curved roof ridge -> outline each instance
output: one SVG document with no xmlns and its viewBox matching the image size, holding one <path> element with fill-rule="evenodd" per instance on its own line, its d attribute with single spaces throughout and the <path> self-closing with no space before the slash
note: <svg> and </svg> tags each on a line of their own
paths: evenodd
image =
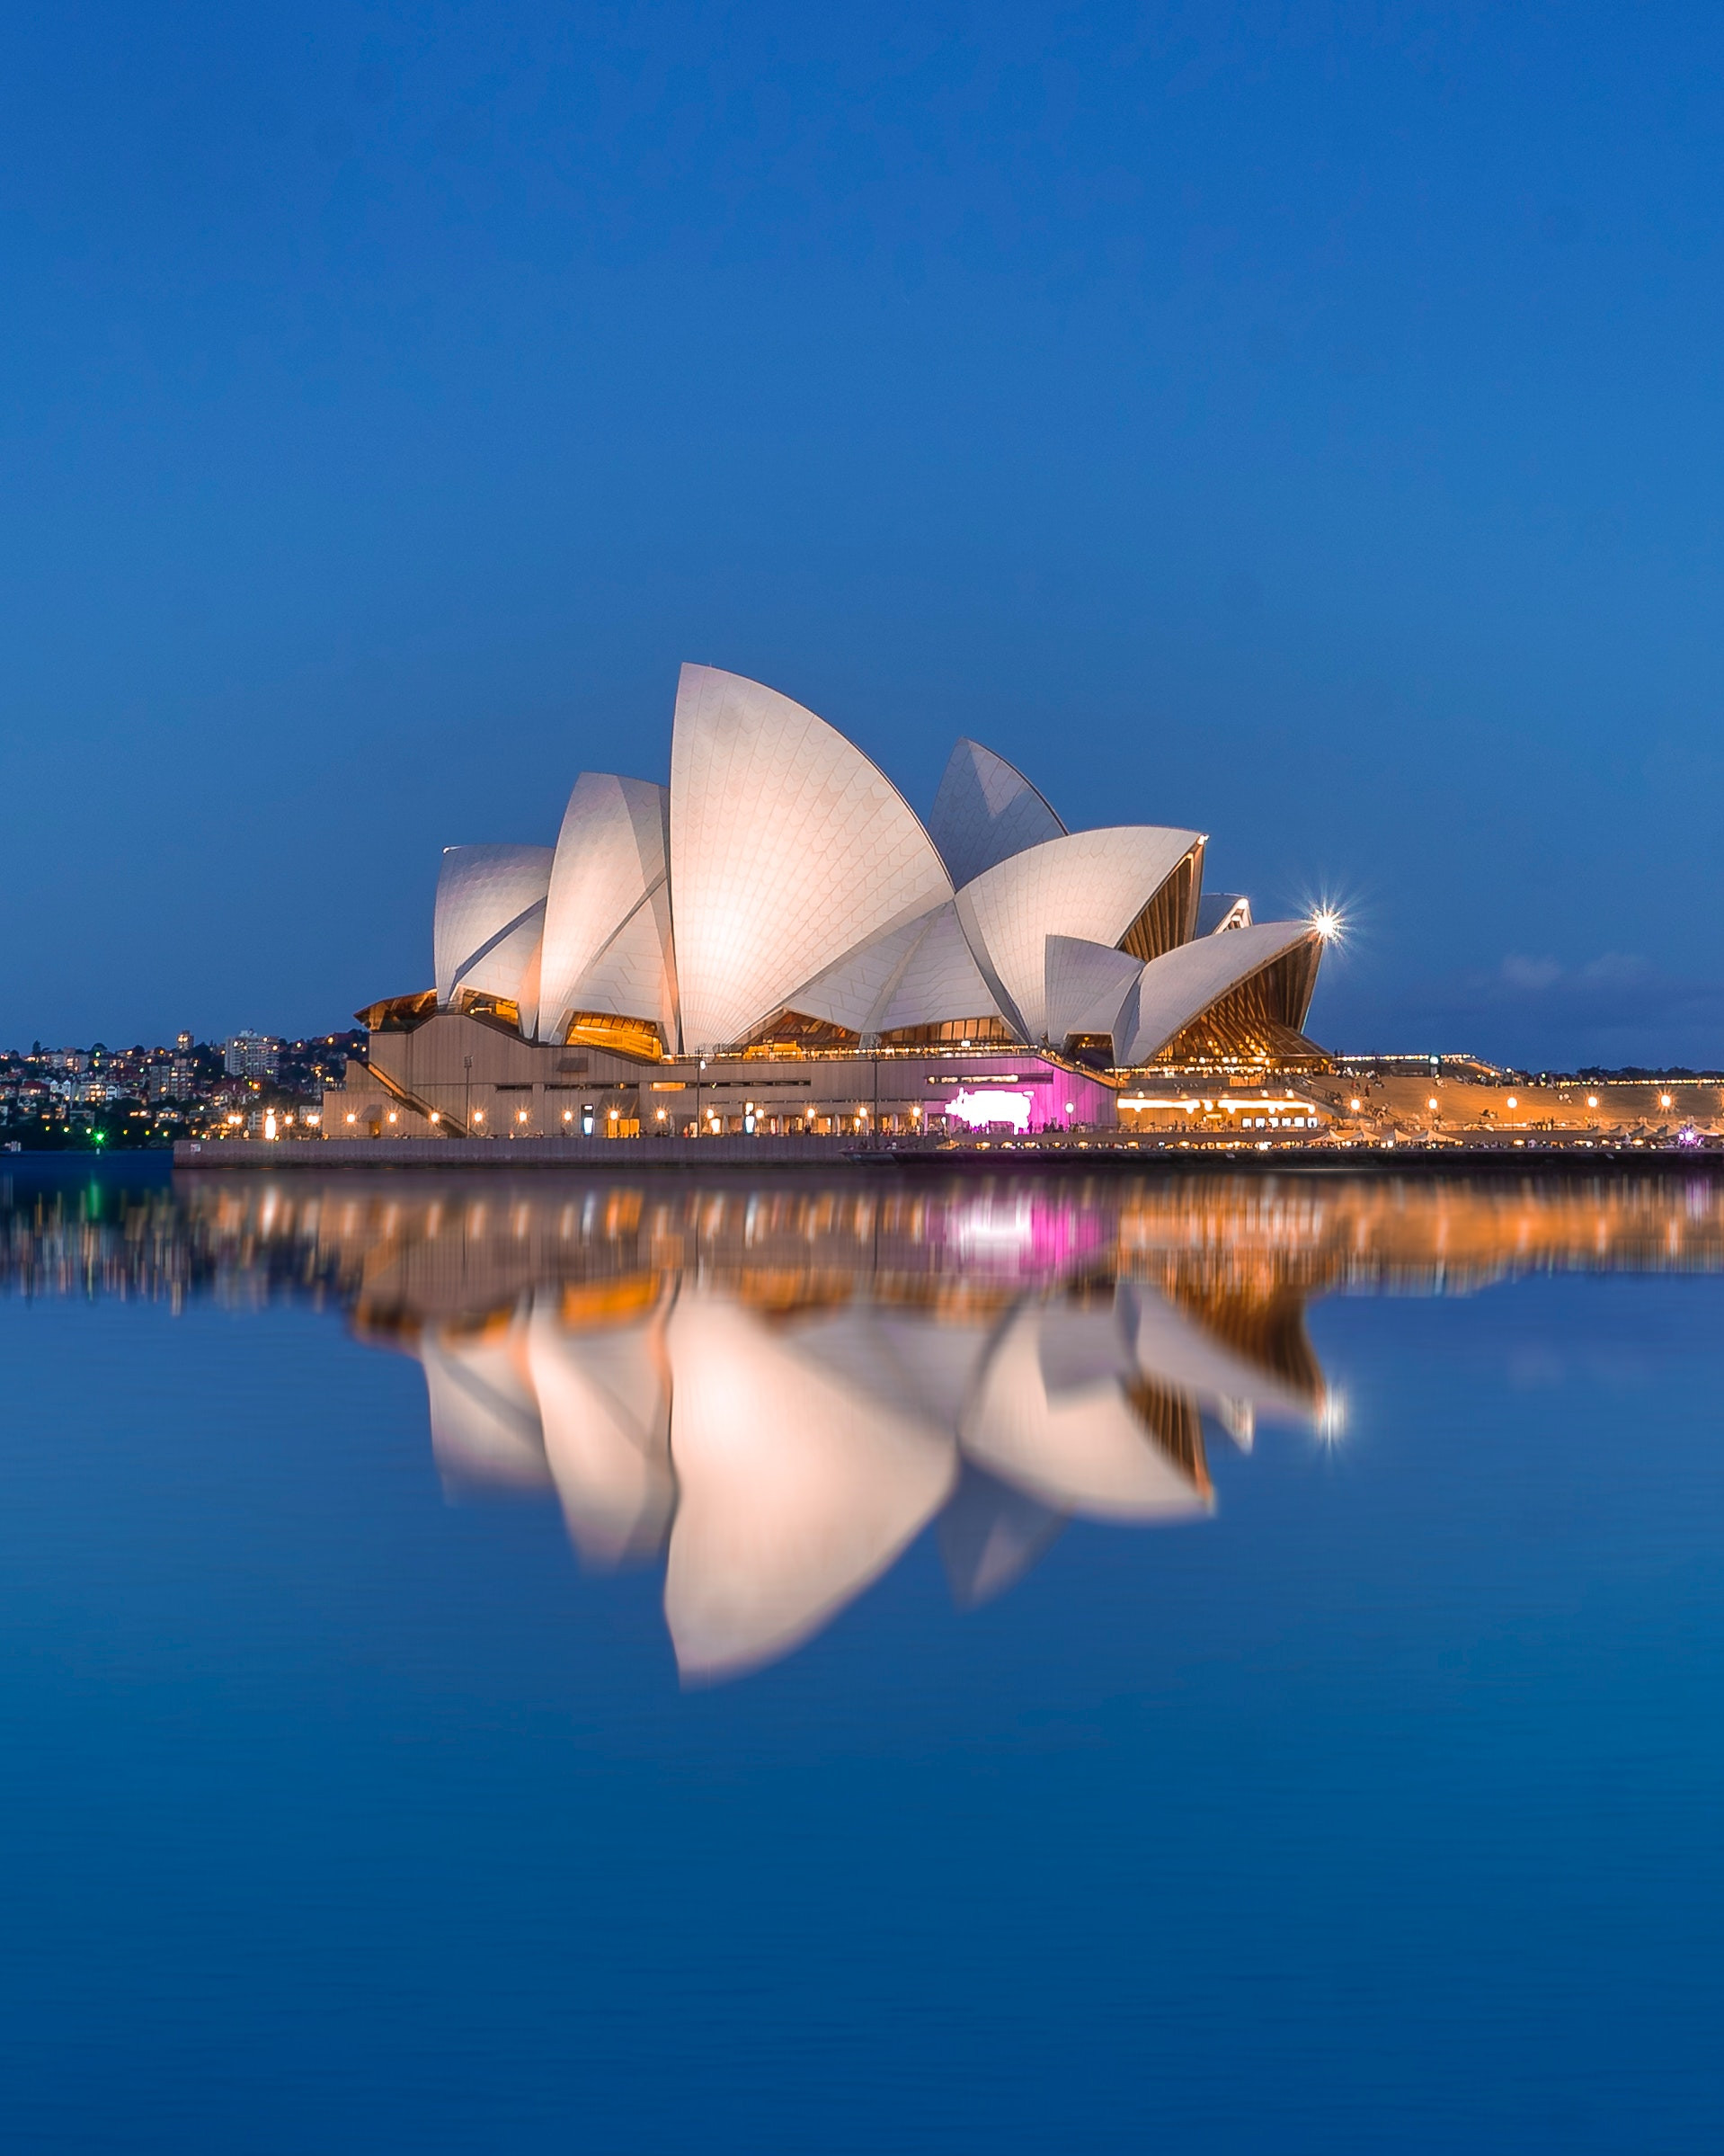
<svg viewBox="0 0 1724 2156">
<path fill-rule="evenodd" d="M 1129 1065 L 1144 1063 L 1221 999 L 1304 941 L 1320 941 L 1320 931 L 1306 921 L 1258 923 L 1195 939 L 1154 959 L 1145 967 L 1138 983 L 1136 1020 L 1130 1045 L 1119 1048 L 1118 1061 Z"/>
<path fill-rule="evenodd" d="M 557 1038 L 573 1009 L 582 1007 L 576 993 L 582 979 L 667 873 L 668 789 L 654 782 L 585 771 L 577 777 L 563 817 L 547 887 L 540 992 L 543 1037 Z M 664 1024 L 673 1042 L 674 993 L 669 950 L 649 995 L 653 1007 L 628 1014 Z"/>
<path fill-rule="evenodd" d="M 1116 946 L 1151 900 L 1204 836 L 1198 832 L 1151 825 L 1124 825 L 1069 833 L 1042 842 L 991 867 L 958 891 L 957 914 L 984 977 L 1031 1042 L 1047 1036 L 1045 940 L 1051 934 Z"/>
<path fill-rule="evenodd" d="M 1115 946 L 1057 934 L 1047 935 L 1044 949 L 1046 1013 L 1049 1039 L 1057 1045 L 1072 1034 L 1112 1034 L 1125 1000 L 1141 976 L 1143 962 Z"/>
<path fill-rule="evenodd" d="M 447 1008 L 458 985 L 519 1002 L 527 991 L 529 973 L 536 972 L 554 850 L 539 846 L 488 843 L 445 848 L 440 869 L 433 913 L 433 967 L 438 1003 Z"/>
</svg>

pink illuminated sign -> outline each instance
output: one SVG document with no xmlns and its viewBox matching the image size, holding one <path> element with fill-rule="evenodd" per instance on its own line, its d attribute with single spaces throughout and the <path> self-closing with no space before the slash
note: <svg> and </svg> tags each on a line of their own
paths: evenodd
<svg viewBox="0 0 1724 2156">
<path fill-rule="evenodd" d="M 994 1123 L 1009 1123 L 1017 1132 L 1026 1132 L 1030 1125 L 1031 1098 L 1029 1092 L 1000 1089 L 981 1089 L 972 1091 L 960 1090 L 949 1102 L 947 1112 L 973 1128 Z"/>
</svg>

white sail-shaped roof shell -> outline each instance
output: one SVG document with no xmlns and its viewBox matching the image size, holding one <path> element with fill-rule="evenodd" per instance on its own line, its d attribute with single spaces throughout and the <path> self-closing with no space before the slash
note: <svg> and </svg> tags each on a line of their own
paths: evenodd
<svg viewBox="0 0 1724 2156">
<path fill-rule="evenodd" d="M 1135 988 L 1135 1011 L 1125 1014 L 1135 1021 L 1129 1043 L 1115 1042 L 1116 1057 L 1123 1065 L 1146 1062 L 1216 1001 L 1264 967 L 1317 935 L 1309 922 L 1279 922 L 1256 924 L 1196 939 L 1148 963 Z"/>
<path fill-rule="evenodd" d="M 955 904 L 950 901 L 909 923 L 885 931 L 837 963 L 787 999 L 794 1009 L 848 1028 L 863 1037 L 964 1020 L 999 1019 L 1010 1023 L 976 964 L 957 918 Z"/>
<path fill-rule="evenodd" d="M 1028 1040 L 1047 1037 L 1044 939 L 1052 933 L 1115 946 L 1186 854 L 1203 841 L 1199 833 L 1153 826 L 1125 826 L 1076 833 L 1039 844 L 985 871 L 957 893 L 957 913 L 983 974 L 1006 1008 L 1015 1012 Z"/>
<path fill-rule="evenodd" d="M 439 1005 L 447 1006 L 459 991 L 470 991 L 515 1001 L 522 1006 L 523 1030 L 532 1031 L 542 931 L 553 860 L 553 849 L 513 844 L 484 844 L 445 848 L 439 877 L 434 913 L 434 975 Z"/>
<path fill-rule="evenodd" d="M 602 1569 L 654 1554 L 663 1542 L 675 1501 L 668 1444 L 669 1403 L 662 1378 L 656 1316 L 627 1326 L 573 1331 L 562 1323 L 551 1294 L 534 1310 L 527 1332 L 526 1357 L 540 1413 L 545 1457 L 559 1496 L 572 1538 L 588 1564 Z"/>
<path fill-rule="evenodd" d="M 668 885 L 661 880 L 610 939 L 577 983 L 570 1007 L 573 1011 L 632 1016 L 658 1023 L 668 1047 L 675 1050 L 679 1038 L 674 960 Z"/>
<path fill-rule="evenodd" d="M 1143 968 L 1141 961 L 1112 946 L 1061 935 L 1049 935 L 1045 940 L 1045 984 L 1047 1035 L 1057 1045 L 1071 1035 L 1112 1035 L 1121 1009 Z"/>
<path fill-rule="evenodd" d="M 889 997 L 928 931 L 934 915 L 930 913 L 882 932 L 825 969 L 786 999 L 792 1009 L 863 1035 L 876 1029 L 872 1023 L 875 1012 Z"/>
<path fill-rule="evenodd" d="M 978 966 L 960 922 L 955 902 L 937 909 L 893 990 L 873 1015 L 870 1029 L 878 1034 L 965 1020 L 998 1018 L 1009 1027 L 1015 1023 Z"/>
<path fill-rule="evenodd" d="M 651 782 L 598 773 L 582 773 L 567 803 L 548 882 L 539 993 L 540 1035 L 547 1039 L 562 1039 L 573 1012 L 597 1011 L 639 1018 L 661 1025 L 669 1046 L 676 1044 L 674 970 L 671 947 L 668 895 L 667 789 Z"/>
<path fill-rule="evenodd" d="M 673 1397 L 671 1446 L 680 1493 L 665 1579 L 665 1612 L 684 1678 L 714 1680 L 769 1661 L 812 1634 L 889 1565 L 942 1503 L 955 1479 L 957 1456 L 950 1440 L 875 1399 L 862 1398 L 806 1358 L 762 1318 L 723 1296 L 684 1291 L 666 1327 Z"/>
<path fill-rule="evenodd" d="M 965 738 L 955 744 L 938 788 L 927 828 L 946 861 L 955 885 L 959 887 L 997 863 L 1043 842 L 1063 834 L 1066 827 L 1035 787 L 1009 762 L 978 743 Z"/>
<path fill-rule="evenodd" d="M 895 788 L 862 752 L 813 713 L 769 688 L 714 669 L 685 665 L 680 682 L 671 748 L 671 886 L 683 1045 L 693 1049 L 738 1040 L 839 957 L 951 896 L 952 885 L 934 844 Z"/>
</svg>

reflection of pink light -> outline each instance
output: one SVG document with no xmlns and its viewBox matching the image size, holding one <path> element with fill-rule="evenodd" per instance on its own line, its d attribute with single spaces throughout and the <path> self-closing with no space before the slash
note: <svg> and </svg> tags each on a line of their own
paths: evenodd
<svg viewBox="0 0 1724 2156">
<path fill-rule="evenodd" d="M 1009 1122 L 1018 1133 L 1028 1129 L 1031 1109 L 1029 1093 L 1000 1090 L 979 1090 L 973 1092 L 959 1091 L 950 1101 L 948 1112 L 973 1128 L 995 1122 Z"/>
</svg>

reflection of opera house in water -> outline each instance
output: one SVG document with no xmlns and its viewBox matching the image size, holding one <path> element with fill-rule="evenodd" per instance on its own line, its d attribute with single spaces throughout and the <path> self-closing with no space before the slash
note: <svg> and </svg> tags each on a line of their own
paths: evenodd
<svg viewBox="0 0 1724 2156">
<path fill-rule="evenodd" d="M 477 1293 L 470 1243 L 454 1281 L 440 1233 L 369 1272 L 357 1313 L 362 1331 L 410 1348 L 425 1370 L 434 1454 L 450 1485 L 554 1492 L 583 1562 L 597 1568 L 664 1558 L 666 1617 L 684 1676 L 709 1679 L 772 1659 L 818 1628 L 937 1519 L 942 1556 L 959 1602 L 982 1601 L 1010 1585 L 1071 1518 L 1151 1526 L 1199 1517 L 1212 1508 L 1204 1422 L 1248 1448 L 1259 1418 L 1309 1424 L 1326 1412 L 1324 1385 L 1302 1333 L 1299 1298 L 1272 1282 L 1183 1292 L 1167 1283 L 1122 1278 L 1098 1224 L 1044 1192 L 1013 1191 L 896 1206 L 861 1190 L 713 1192 L 661 1206 L 668 1247 L 655 1252 L 649 1192 L 588 1192 L 625 1264 L 600 1275 L 495 1281 L 495 1300 Z M 499 1223 L 505 1275 L 511 1231 L 533 1220 L 531 1189 L 512 1195 Z M 460 1309 L 436 1314 L 447 1286 L 457 1286 Z M 453 1216 L 488 1210 L 450 1193 Z"/>
<path fill-rule="evenodd" d="M 416 1357 L 424 1371 L 434 1456 L 450 1493 L 535 1492 L 557 1501 L 587 1565 L 663 1563 L 666 1616 L 682 1670 L 707 1681 L 768 1662 L 814 1634 L 931 1525 L 956 1599 L 968 1606 L 1009 1589 L 1071 1519 L 1140 1527 L 1202 1519 L 1214 1507 L 1208 1461 L 1216 1446 L 1250 1447 L 1258 1430 L 1331 1427 L 1337 1407 L 1305 1334 L 1307 1304 L 1329 1292 L 1462 1295 L 1534 1271 L 1724 1270 L 1724 1191 L 1709 1180 L 1653 1176 L 1564 1181 L 1114 1178 L 904 1184 L 782 1174 L 770 1180 L 587 1176 L 315 1178 L 186 1176 L 92 1216 L 86 1192 L 16 1199 L 0 1176 L 0 1286 L 11 1293 L 219 1297 L 239 1306 L 307 1294 L 343 1308 L 363 1339 Z"/>
<path fill-rule="evenodd" d="M 1249 1448 L 1259 1428 L 1329 1430 L 1339 1414 L 1304 1330 L 1308 1299 L 1337 1289 L 1461 1293 L 1529 1270 L 1717 1269 L 1724 1256 L 1719 1196 L 1711 1187 L 1622 1183 L 1610 1189 L 1222 1182 L 1012 1182 L 927 1190 L 784 1178 L 764 1184 L 633 1184 L 526 1177 L 501 1189 L 409 1179 L 384 1197 L 333 1185 L 298 1207 L 298 1226 L 340 1257 L 344 1295 L 362 1335 L 416 1354 L 425 1372 L 435 1457 L 450 1490 L 511 1489 L 555 1495 L 584 1563 L 598 1567 L 663 1559 L 666 1615 L 684 1675 L 710 1679 L 771 1659 L 817 1630 L 932 1523 L 955 1599 L 968 1606 L 1007 1590 L 1071 1519 L 1142 1527 L 1203 1519 L 1213 1507 L 1207 1454 L 1216 1443 Z M 208 1205 L 257 1220 L 258 1201 L 230 1187 L 207 1190 Z M 273 1201 L 291 1212 L 292 1177 Z"/>
</svg>

